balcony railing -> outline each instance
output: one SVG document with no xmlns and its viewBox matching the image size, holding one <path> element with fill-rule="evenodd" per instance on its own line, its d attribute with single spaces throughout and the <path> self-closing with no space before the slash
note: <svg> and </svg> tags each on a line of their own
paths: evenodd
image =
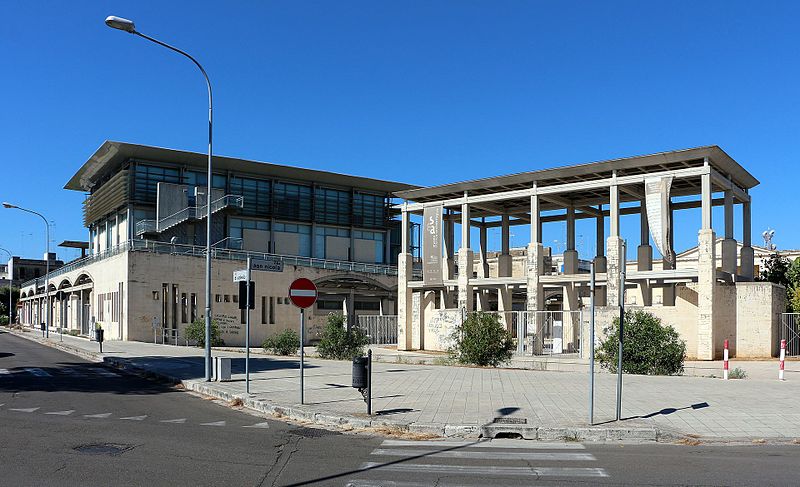
<svg viewBox="0 0 800 487">
<path fill-rule="evenodd" d="M 159 220 L 142 220 L 136 223 L 136 235 L 139 236 L 149 233 L 160 233 L 179 224 L 189 220 L 202 219 L 207 216 L 207 205 L 192 207 L 187 207 Z M 243 197 L 238 195 L 226 195 L 211 202 L 211 213 L 213 214 L 225 208 L 232 207 L 243 208 Z"/>
</svg>

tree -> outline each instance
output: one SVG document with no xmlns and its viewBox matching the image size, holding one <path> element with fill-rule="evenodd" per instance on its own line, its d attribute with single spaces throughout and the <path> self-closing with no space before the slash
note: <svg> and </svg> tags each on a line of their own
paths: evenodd
<svg viewBox="0 0 800 487">
<path fill-rule="evenodd" d="M 776 252 L 764 262 L 764 268 L 761 272 L 760 280 L 782 285 L 787 288 L 790 288 L 788 274 L 790 266 L 790 261 L 785 257 Z"/>
<path fill-rule="evenodd" d="M 195 341 L 198 347 L 204 347 L 205 343 L 205 323 L 204 319 L 198 319 L 186 327 L 185 333 L 187 339 Z M 212 320 L 211 325 L 211 346 L 224 346 L 224 341 L 221 336 L 218 324 L 216 320 Z"/>
<path fill-rule="evenodd" d="M 652 375 L 678 375 L 682 373 L 686 350 L 686 346 L 673 327 L 662 325 L 660 319 L 642 310 L 625 312 L 622 368 L 624 373 Z M 619 318 L 615 318 L 611 326 L 606 331 L 606 338 L 601 343 L 596 356 L 602 367 L 613 372 L 617 372 L 619 340 Z"/>
<path fill-rule="evenodd" d="M 483 312 L 470 313 L 464 321 L 456 327 L 451 336 L 453 345 L 448 352 L 460 363 L 495 367 L 511 360 L 514 348 L 512 336 L 501 324 L 497 315 Z"/>
<path fill-rule="evenodd" d="M 8 305 L 9 307 L 9 287 L 3 286 L 0 290 L 0 316 L 5 316 L 7 321 L 9 317 Z M 17 302 L 19 298 L 20 292 L 19 288 L 11 287 L 11 296 L 12 300 L 11 304 L 12 308 L 16 307 Z"/>
<path fill-rule="evenodd" d="M 355 357 L 363 356 L 364 352 L 364 347 L 368 346 L 369 340 L 362 328 L 354 327 L 348 330 L 345 325 L 345 321 L 344 316 L 340 313 L 330 313 L 319 343 L 317 347 L 317 352 L 321 358 L 339 360 L 350 360 Z"/>
</svg>

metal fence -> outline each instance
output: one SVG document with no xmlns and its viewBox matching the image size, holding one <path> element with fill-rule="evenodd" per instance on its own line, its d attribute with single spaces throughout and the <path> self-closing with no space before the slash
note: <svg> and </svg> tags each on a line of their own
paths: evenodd
<svg viewBox="0 0 800 487">
<path fill-rule="evenodd" d="M 582 350 L 583 334 L 585 326 L 584 320 L 589 318 L 581 311 L 515 311 L 498 313 L 517 342 L 517 355 L 526 356 L 576 354 L 582 357 Z"/>
<path fill-rule="evenodd" d="M 358 315 L 357 320 L 358 326 L 363 329 L 369 338 L 369 344 L 397 344 L 398 331 L 397 324 L 397 315 Z"/>
<path fill-rule="evenodd" d="M 800 356 L 800 313 L 782 313 L 782 320 L 781 339 L 786 340 L 786 356 Z"/>
</svg>

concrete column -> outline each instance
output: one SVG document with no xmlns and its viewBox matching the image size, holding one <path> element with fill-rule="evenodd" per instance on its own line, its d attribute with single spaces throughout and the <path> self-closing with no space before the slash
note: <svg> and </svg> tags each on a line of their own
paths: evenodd
<svg viewBox="0 0 800 487">
<path fill-rule="evenodd" d="M 487 231 L 486 227 L 482 225 L 480 228 L 480 248 L 481 270 L 481 278 L 489 278 L 489 269 L 487 243 Z"/>
<path fill-rule="evenodd" d="M 567 208 L 566 231 L 566 248 L 563 254 L 564 264 L 564 274 L 574 274 L 578 273 L 578 253 L 575 249 L 575 208 L 571 206 Z"/>
<path fill-rule="evenodd" d="M 534 194 L 532 194 L 530 203 L 531 207 L 530 216 L 531 220 L 530 227 L 530 243 L 542 243 L 541 222 L 539 208 L 539 197 L 535 193 L 537 186 L 535 182 L 533 185 Z"/>
<path fill-rule="evenodd" d="M 724 213 L 725 237 L 722 243 L 722 270 L 735 276 L 737 273 L 737 250 L 738 246 L 734 236 L 734 213 L 733 191 L 729 189 L 724 192 Z"/>
<path fill-rule="evenodd" d="M 754 280 L 754 252 L 751 243 L 751 203 L 748 201 L 742 203 L 742 222 L 743 226 L 742 231 L 742 246 L 740 258 L 740 275 L 746 280 Z"/>
<path fill-rule="evenodd" d="M 461 245 L 458 252 L 458 264 L 459 268 L 458 281 L 458 307 L 469 312 L 473 311 L 473 289 L 470 283 L 473 271 L 473 253 L 470 247 L 470 211 L 469 204 L 465 201 L 461 207 Z M 466 200 L 467 195 L 466 191 L 464 195 Z"/>
<path fill-rule="evenodd" d="M 710 229 L 703 229 L 699 231 L 698 242 L 698 281 L 697 285 L 698 305 L 697 334 L 697 358 L 701 360 L 712 360 L 716 357 L 715 348 L 714 322 L 713 324 L 716 281 L 716 267 L 715 244 L 716 239 L 714 231 Z"/>
<path fill-rule="evenodd" d="M 409 251 L 409 217 L 408 212 L 404 208 L 402 212 L 401 235 L 401 251 L 398 257 L 398 293 L 397 304 L 398 326 L 398 350 L 410 350 L 412 347 L 412 320 L 413 316 L 412 307 L 412 292 L 407 283 L 411 280 L 412 274 L 412 256 Z"/>
<path fill-rule="evenodd" d="M 619 191 L 616 181 L 616 171 L 612 175 L 613 182 L 610 188 L 610 234 L 606 241 L 607 270 L 606 291 L 606 304 L 609 306 L 619 306 L 620 289 L 619 285 L 622 261 L 624 263 L 624 257 L 622 254 L 622 242 L 619 231 L 620 216 L 619 197 Z"/>
<path fill-rule="evenodd" d="M 712 229 L 712 201 L 711 178 L 709 173 L 701 175 L 701 230 L 708 230 Z"/>
<path fill-rule="evenodd" d="M 543 286 L 540 281 L 540 277 L 543 273 L 544 262 L 543 247 L 541 243 L 536 242 L 528 244 L 527 255 L 527 311 L 541 311 L 544 307 L 544 295 Z"/>
<path fill-rule="evenodd" d="M 640 201 L 640 244 L 637 250 L 637 271 L 648 271 L 652 270 L 652 248 L 649 244 L 649 223 L 647 217 L 645 198 Z M 642 299 L 643 306 L 652 306 L 652 291 L 651 287 L 647 281 L 640 281 L 639 288 Z"/>
<path fill-rule="evenodd" d="M 605 255 L 605 232 L 603 210 L 602 205 L 598 205 L 599 214 L 596 218 L 596 255 L 594 259 L 596 274 L 603 274 L 607 272 L 607 263 Z M 606 306 L 606 290 L 605 286 L 597 286 L 595 292 L 595 306 Z"/>
<path fill-rule="evenodd" d="M 508 215 L 502 215 L 501 230 L 501 252 L 498 257 L 498 277 L 512 277 L 513 262 L 510 254 L 510 220 Z M 499 294 L 503 294 L 501 290 Z"/>
<path fill-rule="evenodd" d="M 443 269 L 445 280 L 450 280 L 454 278 L 455 268 L 455 252 L 454 241 L 455 227 L 454 229 L 455 221 L 451 218 L 446 218 L 444 228 L 444 239 L 446 264 Z M 446 215 L 448 217 L 452 216 L 450 210 L 447 210 Z"/>
<path fill-rule="evenodd" d="M 670 216 L 669 221 L 670 228 L 668 229 L 669 237 L 669 246 L 671 250 L 671 253 L 668 260 L 666 257 L 662 259 L 662 269 L 667 270 L 676 269 L 676 254 L 674 250 L 674 212 L 670 203 Z M 674 306 L 676 297 L 676 288 L 675 284 L 664 285 L 662 289 L 662 306 Z"/>
</svg>

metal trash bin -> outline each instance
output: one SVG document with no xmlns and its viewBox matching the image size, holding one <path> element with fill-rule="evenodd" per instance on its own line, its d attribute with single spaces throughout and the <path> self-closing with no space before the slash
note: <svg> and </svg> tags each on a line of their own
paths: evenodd
<svg viewBox="0 0 800 487">
<path fill-rule="evenodd" d="M 231 358 L 219 357 L 215 357 L 214 365 L 215 363 L 214 372 L 214 380 L 222 382 L 223 381 L 231 381 Z"/>
<path fill-rule="evenodd" d="M 368 357 L 354 357 L 352 365 L 352 387 L 358 389 L 365 389 L 369 386 L 368 369 Z"/>
</svg>

